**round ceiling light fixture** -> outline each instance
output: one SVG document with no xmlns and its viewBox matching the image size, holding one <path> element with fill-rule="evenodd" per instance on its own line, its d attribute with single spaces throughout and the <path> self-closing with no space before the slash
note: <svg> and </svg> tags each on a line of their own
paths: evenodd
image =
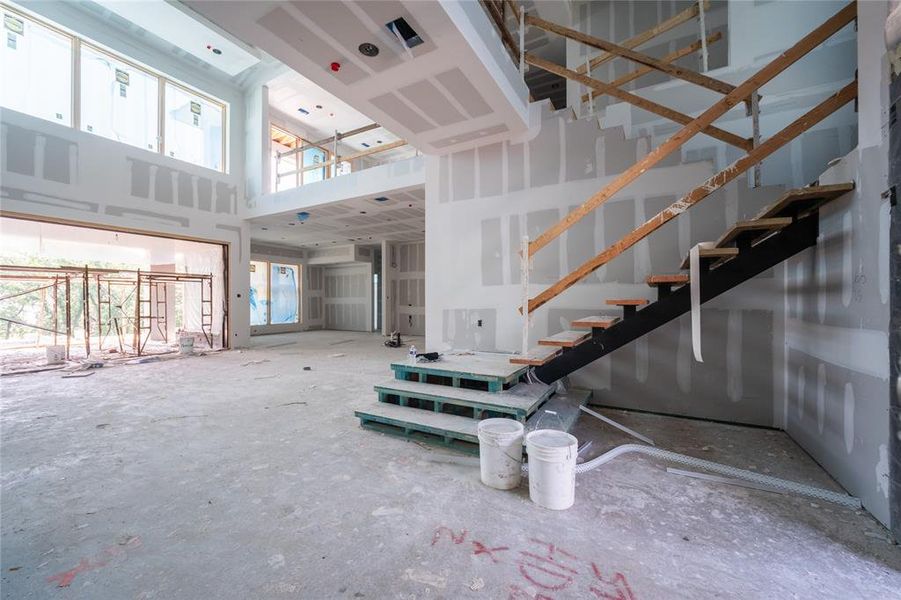
<svg viewBox="0 0 901 600">
<path fill-rule="evenodd" d="M 370 57 L 374 57 L 378 55 L 380 50 L 376 45 L 368 42 L 363 42 L 365 43 L 360 44 L 358 48 L 359 52 L 365 56 Z"/>
</svg>

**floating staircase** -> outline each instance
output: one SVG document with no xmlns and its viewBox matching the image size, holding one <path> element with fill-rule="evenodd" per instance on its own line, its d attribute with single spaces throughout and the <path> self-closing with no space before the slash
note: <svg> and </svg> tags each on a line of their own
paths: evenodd
<svg viewBox="0 0 901 600">
<path fill-rule="evenodd" d="M 502 355 L 467 354 L 443 356 L 436 362 L 421 362 L 414 365 L 399 362 L 390 364 L 395 377 L 373 386 L 379 400 L 367 409 L 355 411 L 362 427 L 395 436 L 444 446 L 470 453 L 478 453 L 477 423 L 484 418 L 510 418 L 525 424 L 528 431 L 547 410 L 553 412 L 567 431 L 572 427 L 579 415 L 579 406 L 588 402 L 590 391 L 572 390 L 565 394 L 555 393 L 556 387 L 547 384 L 526 382 L 528 366 L 511 363 Z M 559 352 L 560 346 L 550 348 Z M 583 332 L 589 338 L 591 332 Z"/>
<path fill-rule="evenodd" d="M 736 223 L 722 235 L 713 247 L 699 250 L 701 303 L 706 302 L 748 280 L 803 250 L 816 244 L 819 223 L 818 212 L 822 205 L 854 189 L 853 182 L 833 185 L 817 185 L 790 190 L 752 219 Z M 510 358 L 511 364 L 525 364 L 535 367 L 534 375 L 540 382 L 551 383 L 690 311 L 690 275 L 682 273 L 650 275 L 646 281 L 649 287 L 656 289 L 657 299 L 651 303 L 645 299 L 606 299 L 606 305 L 622 307 L 622 317 L 606 315 L 584 317 L 571 322 L 572 329 L 589 331 L 564 331 L 540 340 L 525 356 Z M 690 268 L 687 255 L 680 265 L 683 270 Z"/>
</svg>

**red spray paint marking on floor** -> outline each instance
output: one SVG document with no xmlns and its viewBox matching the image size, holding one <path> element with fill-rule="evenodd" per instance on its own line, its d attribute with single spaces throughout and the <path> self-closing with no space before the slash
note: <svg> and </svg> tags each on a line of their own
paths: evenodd
<svg viewBox="0 0 901 600">
<path fill-rule="evenodd" d="M 505 565 L 515 566 L 515 572 L 523 579 L 518 583 L 510 583 L 508 600 L 555 600 L 555 593 L 565 591 L 568 597 L 575 593 L 582 597 L 603 600 L 637 600 L 624 574 L 617 571 L 602 571 L 596 562 L 582 559 L 552 543 L 530 537 L 524 550 L 511 551 L 510 546 L 493 546 L 479 540 L 471 540 L 472 556 L 485 555 L 497 569 Z M 468 531 L 464 529 L 457 533 L 447 526 L 438 526 L 433 534 L 431 546 L 435 546 L 444 538 L 448 538 L 453 546 L 459 546 L 467 539 Z"/>
<path fill-rule="evenodd" d="M 131 537 L 123 543 L 108 547 L 89 559 L 90 558 L 82 558 L 74 568 L 58 573 L 47 578 L 47 583 L 57 583 L 57 587 L 68 587 L 74 580 L 78 574 L 98 569 L 104 567 L 113 559 L 120 556 L 127 557 L 127 550 L 140 548 L 142 544 L 140 537 Z"/>
</svg>

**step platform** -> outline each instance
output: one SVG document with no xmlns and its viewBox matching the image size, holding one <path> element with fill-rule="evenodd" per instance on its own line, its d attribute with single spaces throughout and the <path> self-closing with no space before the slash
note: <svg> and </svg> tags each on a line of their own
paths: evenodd
<svg viewBox="0 0 901 600">
<path fill-rule="evenodd" d="M 458 387 L 392 379 L 373 386 L 381 402 L 476 419 L 499 417 L 512 418 L 524 423 L 529 415 L 535 412 L 553 393 L 554 387 L 546 384 L 521 382 L 502 392 L 489 392 Z"/>
<path fill-rule="evenodd" d="M 419 362 L 413 365 L 400 361 L 391 363 L 391 367 L 397 379 L 402 380 L 470 388 L 491 392 L 498 392 L 516 385 L 527 371 L 527 366 L 511 364 L 508 355 L 472 354 L 445 354 L 436 362 Z"/>
<path fill-rule="evenodd" d="M 378 402 L 364 410 L 355 411 L 355 416 L 360 419 L 361 427 L 394 436 L 446 447 L 466 453 L 478 455 L 478 439 L 477 434 L 478 420 L 462 416 L 441 413 L 383 402 Z M 579 406 L 587 403 L 591 395 L 590 390 L 572 389 L 565 395 L 556 394 L 529 418 L 525 425 L 526 431 L 534 428 L 540 419 L 543 427 L 546 421 L 555 425 L 558 421 L 567 432 L 571 430 L 580 414 Z M 546 414 L 548 410 L 556 412 L 557 420 Z"/>
</svg>

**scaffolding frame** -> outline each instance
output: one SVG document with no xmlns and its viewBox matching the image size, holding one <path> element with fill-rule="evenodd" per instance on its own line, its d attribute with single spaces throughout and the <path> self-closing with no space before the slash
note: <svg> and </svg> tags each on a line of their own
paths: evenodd
<svg viewBox="0 0 901 600">
<path fill-rule="evenodd" d="M 30 323 L 0 316 L 0 321 L 53 334 L 54 346 L 64 336 L 67 361 L 71 356 L 71 349 L 75 331 L 72 321 L 73 312 L 77 311 L 76 301 L 73 297 L 73 286 L 80 285 L 85 356 L 91 356 L 92 320 L 96 322 L 97 351 L 105 350 L 107 338 L 115 332 L 119 353 L 143 355 L 154 330 L 168 343 L 168 293 L 170 285 L 200 284 L 200 299 L 201 333 L 210 348 L 214 348 L 213 325 L 213 274 L 162 272 L 70 266 L 56 266 L 0 265 L 0 281 L 13 281 L 23 283 L 34 283 L 39 286 L 0 297 L 0 302 L 33 293 L 41 293 L 42 316 L 46 305 L 47 291 L 52 289 L 51 323 Z M 125 288 L 125 298 L 118 303 L 114 303 L 114 290 Z M 126 315 L 125 306 L 135 295 L 134 316 Z M 124 341 L 128 328 L 133 330 L 131 347 Z M 223 348 L 227 337 L 223 327 L 221 342 Z M 94 287 L 96 299 L 92 301 L 90 287 Z M 60 325 L 61 308 L 64 317 Z"/>
</svg>

